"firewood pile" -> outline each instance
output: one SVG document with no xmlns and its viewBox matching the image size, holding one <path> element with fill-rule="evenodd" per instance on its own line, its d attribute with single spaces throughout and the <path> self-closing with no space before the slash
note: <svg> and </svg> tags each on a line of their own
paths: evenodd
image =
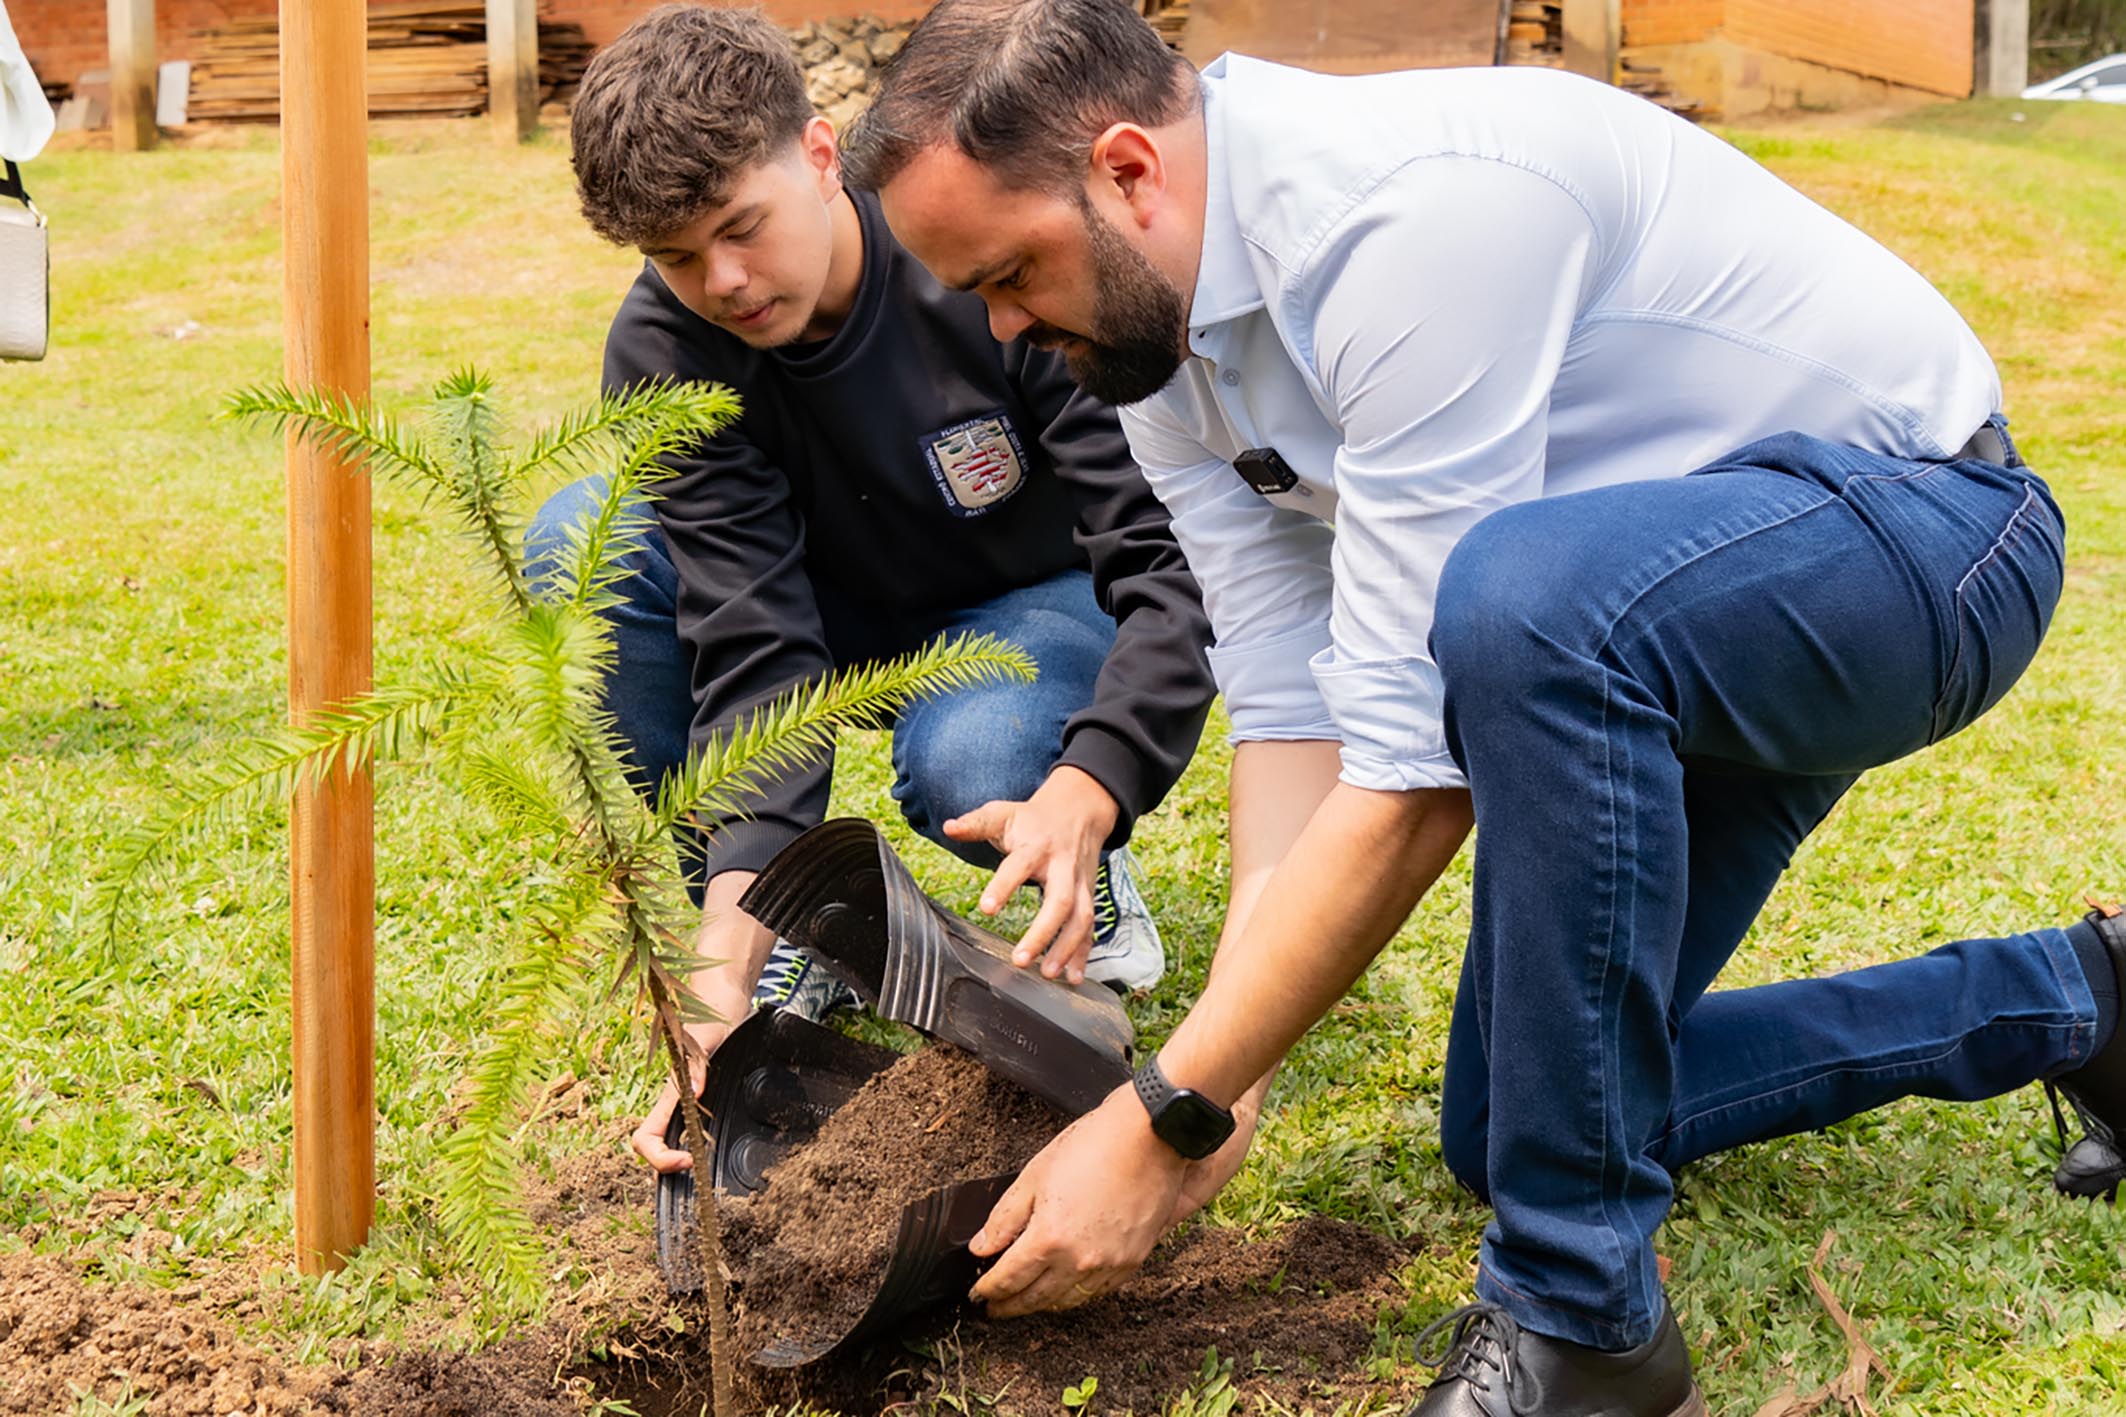
<svg viewBox="0 0 2126 1417">
<path fill-rule="evenodd" d="M 826 20 L 801 25 L 789 31 L 814 107 L 840 130 L 868 105 L 881 69 L 900 49 L 914 26 L 912 22 L 889 26 L 870 14 L 853 18 Z"/>
<path fill-rule="evenodd" d="M 1563 66 L 1562 0 L 1513 0 L 1508 24 L 1506 63 L 1513 65 Z"/>
<path fill-rule="evenodd" d="M 1140 10 L 1170 48 L 1181 49 L 1189 14 L 1189 0 L 1140 0 Z"/>
<path fill-rule="evenodd" d="M 399 3 L 371 6 L 368 15 L 367 71 L 370 116 L 468 116 L 486 111 L 488 85 L 485 6 L 436 0 L 403 0 Z M 279 119 L 279 43 L 277 15 L 240 18 L 197 33 L 191 72 L 188 121 L 272 121 Z M 541 21 L 539 25 L 540 102 L 571 98 L 592 50 L 579 25 Z"/>
<path fill-rule="evenodd" d="M 1564 66 L 1562 0 L 1512 0 L 1508 18 L 1506 64 L 1559 68 Z M 1694 121 L 1702 117 L 1698 102 L 1676 94 L 1663 82 L 1661 69 L 1625 53 L 1620 62 L 1619 86 Z"/>
<path fill-rule="evenodd" d="M 890 25 L 870 14 L 852 18 L 823 20 L 802 24 L 788 31 L 805 77 L 809 96 L 816 109 L 840 130 L 869 104 L 882 68 L 900 49 L 913 28 L 913 21 Z M 1187 19 L 1189 0 L 1138 0 L 1144 13 L 1168 44 L 1178 48 Z"/>
</svg>

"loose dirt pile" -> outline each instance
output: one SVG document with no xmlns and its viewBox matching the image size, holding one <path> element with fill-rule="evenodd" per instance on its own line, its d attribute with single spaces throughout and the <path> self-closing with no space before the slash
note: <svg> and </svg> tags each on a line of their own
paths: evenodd
<svg viewBox="0 0 2126 1417">
<path fill-rule="evenodd" d="M 807 1345 L 837 1339 L 858 1321 L 886 1272 L 902 1210 L 912 1201 L 944 1185 L 1019 1171 L 1066 1123 L 1067 1117 L 1048 1104 L 991 1073 L 972 1054 L 940 1043 L 911 1054 L 869 1081 L 830 1118 L 813 1141 L 770 1171 L 766 1189 L 750 1201 L 725 1204 L 726 1259 L 734 1277 L 738 1352 L 749 1355 L 779 1339 Z"/>
<path fill-rule="evenodd" d="M 376 1417 L 557 1417 L 589 1411 L 595 1398 L 624 1398 L 644 1417 L 699 1412 L 710 1381 L 704 1316 L 697 1302 L 667 1303 L 655 1266 L 650 1174 L 615 1145 L 532 1182 L 532 1214 L 550 1236 L 557 1284 L 544 1325 L 476 1354 L 365 1341 L 335 1355 L 356 1370 L 298 1364 L 242 1337 L 214 1306 L 235 1292 L 216 1281 L 172 1290 L 89 1282 L 76 1266 L 48 1256 L 0 1256 L 0 1417 L 76 1412 L 87 1398 L 151 1417 L 332 1413 Z M 1268 1398 L 1298 1412 L 1363 1397 L 1409 1400 L 1426 1376 L 1406 1363 L 1384 1363 L 1374 1336 L 1380 1315 L 1401 1310 L 1406 1248 L 1353 1226 L 1312 1218 L 1262 1241 L 1199 1225 L 1161 1246 L 1141 1274 L 1110 1299 L 1065 1315 L 993 1323 L 966 1307 L 939 1314 L 868 1349 L 783 1374 L 740 1364 L 749 1412 L 799 1402 L 860 1417 L 912 1402 L 915 1412 L 988 1398 L 997 1414 L 1056 1414 L 1064 1388 L 1099 1379 L 1086 1413 L 1155 1412 L 1194 1383 L 1214 1346 L 1243 1411 Z M 816 1142 L 784 1163 L 759 1202 L 731 1207 L 728 1225 L 742 1354 L 771 1334 L 846 1328 L 873 1292 L 903 1199 L 957 1179 L 1006 1173 L 1024 1165 L 1063 1119 L 953 1049 L 930 1048 L 887 1070 L 834 1117 Z"/>
<path fill-rule="evenodd" d="M 1097 1390 L 1085 1413 L 1157 1413 L 1199 1378 L 1207 1350 L 1215 1348 L 1234 1389 L 1245 1398 L 1324 1406 L 1368 1396 L 1413 1397 L 1427 1376 L 1384 1364 L 1381 1379 L 1372 1377 L 1376 1326 L 1384 1310 L 1400 1309 L 1404 1297 L 1398 1277 L 1411 1253 L 1391 1240 L 1342 1222 L 1310 1217 L 1261 1242 L 1234 1231 L 1200 1224 L 1164 1244 L 1135 1278 L 1110 1298 L 1069 1313 L 1009 1321 L 966 1320 L 938 1335 L 931 1379 L 964 1393 L 1008 1393 L 1014 1408 L 1031 1414 L 1060 1411 L 1062 1390 L 1096 1376 Z"/>
<path fill-rule="evenodd" d="M 572 1417 L 585 1410 L 591 1384 L 582 1376 L 556 1386 L 554 1360 L 539 1342 L 516 1342 L 471 1355 L 412 1351 L 348 1374 L 334 1367 L 290 1365 L 242 1340 L 210 1311 L 186 1306 L 187 1291 L 89 1283 L 75 1267 L 48 1256 L 0 1255 L 0 1415 L 46 1417 L 100 1403 L 96 1410 L 164 1417 L 285 1417 L 289 1414 L 334 1413 L 373 1417 L 491 1417 L 500 1411 L 523 1417 Z"/>
<path fill-rule="evenodd" d="M 0 1413 L 34 1415 L 74 1411 L 92 1397 L 122 1411 L 143 1400 L 151 1414 L 288 1414 L 315 1411 L 323 1392 L 315 1374 L 290 1374 L 277 1360 L 242 1342 L 208 1314 L 184 1312 L 168 1291 L 87 1286 L 73 1267 L 51 1257 L 0 1255 Z"/>
</svg>

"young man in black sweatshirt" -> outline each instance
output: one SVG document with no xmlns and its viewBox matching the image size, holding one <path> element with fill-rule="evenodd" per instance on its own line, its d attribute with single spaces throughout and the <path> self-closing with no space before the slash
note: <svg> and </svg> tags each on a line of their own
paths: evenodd
<svg viewBox="0 0 2126 1417">
<path fill-rule="evenodd" d="M 647 15 L 593 61 L 571 119 L 582 210 L 599 233 L 648 257 L 607 338 L 603 384 L 613 390 L 661 376 L 728 384 L 744 401 L 741 419 L 673 468 L 616 610 L 621 665 L 607 696 L 647 789 L 706 736 L 807 677 L 964 631 L 986 631 L 1024 646 L 1040 666 L 1038 683 L 963 691 L 911 707 L 893 729 L 894 795 L 919 833 L 995 873 L 981 904 L 993 914 L 1020 884 L 1037 884 L 1044 900 L 1014 959 L 1050 974 L 1146 988 L 1163 973 L 1163 951 L 1123 850 L 1134 820 L 1168 792 L 1193 752 L 1213 690 L 1199 590 L 1111 412 L 1074 387 L 1060 351 L 993 339 L 979 298 L 943 288 L 891 238 L 872 195 L 842 188 L 834 129 L 813 112 L 785 35 L 757 13 L 674 4 Z M 827 810 L 831 764 L 780 781 L 702 846 L 703 924 L 695 989 L 724 1022 L 695 1031 L 710 1051 L 754 1003 L 818 1000 L 818 971 L 735 906 L 758 869 Z M 557 547 L 596 495 L 581 483 L 549 501 L 531 532 L 534 551 Z M 636 1150 L 661 1171 L 690 1164 L 662 1140 L 676 1095 L 670 1088 L 635 1135 Z"/>
</svg>

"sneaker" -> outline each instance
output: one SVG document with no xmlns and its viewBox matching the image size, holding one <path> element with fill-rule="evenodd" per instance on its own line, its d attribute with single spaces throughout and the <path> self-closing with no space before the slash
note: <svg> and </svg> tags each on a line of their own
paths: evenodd
<svg viewBox="0 0 2126 1417">
<path fill-rule="evenodd" d="M 1163 943 L 1136 882 L 1133 858 L 1125 846 L 1110 852 L 1100 865 L 1093 885 L 1094 917 L 1093 943 L 1086 967 L 1086 977 L 1122 993 L 1147 990 L 1159 983 L 1165 971 Z"/>
<path fill-rule="evenodd" d="M 809 952 L 778 937 L 753 993 L 753 1007 L 790 1011 L 812 1022 L 822 1022 L 837 1009 L 856 1007 L 860 1001 L 857 995 Z"/>
<path fill-rule="evenodd" d="M 1665 1308 L 1655 1335 L 1637 1348 L 1614 1354 L 1525 1330 L 1500 1306 L 1481 1302 L 1468 1305 L 1431 1324 L 1417 1339 L 1418 1361 L 1441 1372 L 1410 1412 L 1409 1417 L 1577 1417 L 1598 1412 L 1605 1417 L 1707 1417 L 1708 1409 L 1693 1379 L 1688 1349 L 1671 1311 Z M 1449 1337 L 1436 1359 L 1425 1352 L 1434 1335 L 1445 1331 Z"/>
<path fill-rule="evenodd" d="M 2072 1197 L 2114 1201 L 2126 1175 L 2126 1081 L 2126 1037 L 2116 1035 L 2083 1067 L 2045 1082 L 2057 1131 L 2065 1153 L 2053 1179 L 2057 1190 Z M 2126 983 L 2126 916 L 2117 905 L 2097 905 L 2085 918 L 2104 942 L 2122 981 Z M 2070 1146 L 2066 1121 L 2059 1102 L 2063 1094 L 2080 1122 L 2084 1135 Z M 2126 1035 L 2126 1023 L 2120 1024 L 2119 1035 Z"/>
</svg>

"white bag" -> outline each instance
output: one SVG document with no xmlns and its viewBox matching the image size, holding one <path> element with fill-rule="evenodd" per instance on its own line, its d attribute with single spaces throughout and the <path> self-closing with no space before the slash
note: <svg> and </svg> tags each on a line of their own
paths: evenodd
<svg viewBox="0 0 2126 1417">
<path fill-rule="evenodd" d="M 4 181 L 0 181 L 0 360 L 42 360 L 47 352 L 49 320 L 49 253 L 46 220 L 29 198 L 14 161 L 6 161 Z"/>
</svg>

